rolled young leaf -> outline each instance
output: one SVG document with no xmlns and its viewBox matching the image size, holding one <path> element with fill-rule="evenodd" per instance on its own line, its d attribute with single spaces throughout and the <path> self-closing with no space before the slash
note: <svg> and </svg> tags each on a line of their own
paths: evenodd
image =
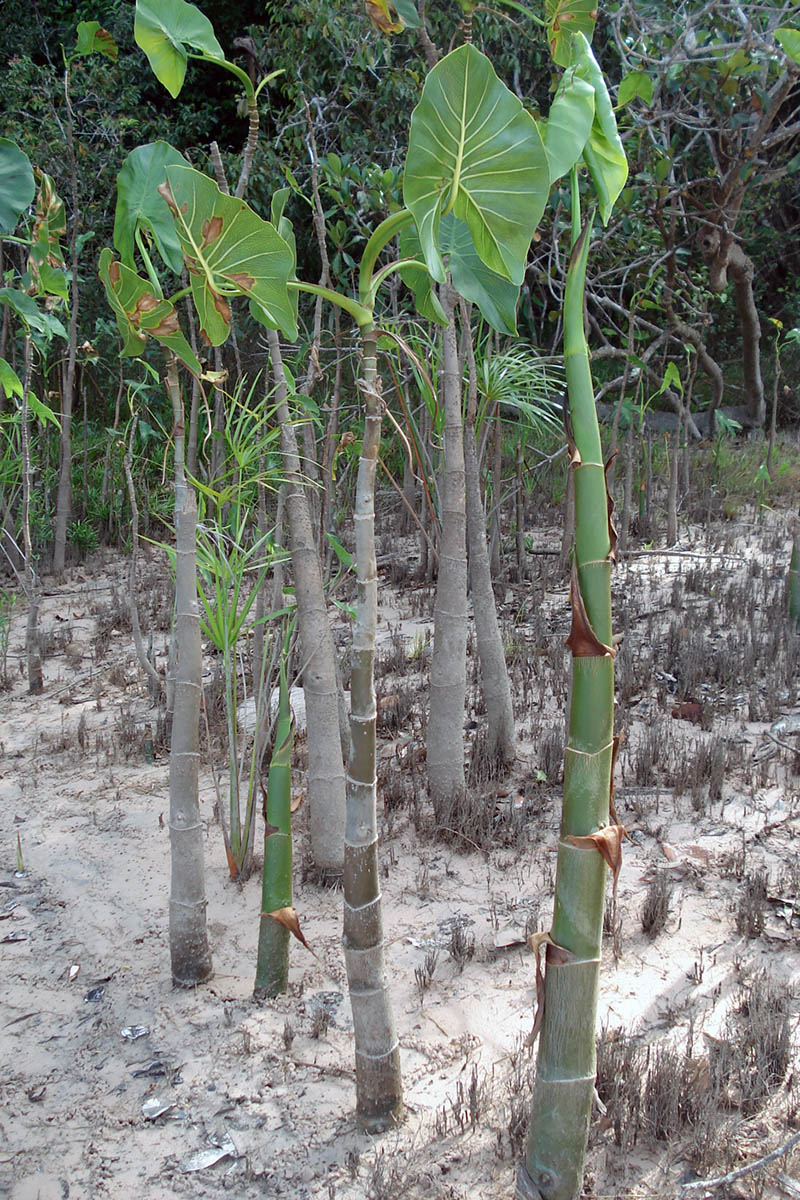
<svg viewBox="0 0 800 1200">
<path fill-rule="evenodd" d="M 614 205 L 627 180 L 628 164 L 619 136 L 613 107 L 603 74 L 584 35 L 579 32 L 573 42 L 573 63 L 579 76 L 592 86 L 595 96 L 595 112 L 590 134 L 583 151 L 583 158 L 593 182 L 603 223 L 607 224 Z"/>
<path fill-rule="evenodd" d="M 564 176 L 581 157 L 592 128 L 595 111 L 595 91 L 591 83 L 581 77 L 573 67 L 564 74 L 548 115 L 545 132 L 545 147 L 550 168 L 551 184 Z"/>
</svg>

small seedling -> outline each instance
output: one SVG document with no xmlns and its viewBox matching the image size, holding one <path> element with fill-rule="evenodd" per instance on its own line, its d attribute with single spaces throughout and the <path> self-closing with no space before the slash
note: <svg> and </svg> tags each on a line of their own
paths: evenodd
<svg viewBox="0 0 800 1200">
<path fill-rule="evenodd" d="M 735 924 L 737 933 L 749 939 L 757 938 L 763 933 L 765 922 L 765 908 L 767 897 L 767 876 L 765 871 L 761 870 L 745 875 L 740 891 L 736 907 Z"/>
<path fill-rule="evenodd" d="M 415 968 L 415 979 L 417 988 L 420 998 L 420 1003 L 424 1002 L 424 997 L 431 984 L 438 960 L 438 950 L 435 948 L 426 951 L 423 965 Z"/>
<path fill-rule="evenodd" d="M 19 831 L 17 835 L 16 860 L 16 876 L 23 876 L 26 872 L 23 857 Z"/>
<path fill-rule="evenodd" d="M 661 871 L 656 871 L 648 887 L 641 913 L 641 923 L 643 932 L 653 939 L 664 930 L 669 916 L 672 896 L 672 886 L 665 873 Z"/>
<path fill-rule="evenodd" d="M 462 973 L 465 965 L 474 957 L 475 949 L 475 937 L 473 933 L 467 934 L 462 926 L 458 925 L 452 928 L 448 950 L 450 957 L 456 964 L 458 973 Z"/>
</svg>

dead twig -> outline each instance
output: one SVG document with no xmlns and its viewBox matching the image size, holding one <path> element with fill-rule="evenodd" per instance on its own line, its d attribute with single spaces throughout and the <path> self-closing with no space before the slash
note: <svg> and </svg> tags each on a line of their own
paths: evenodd
<svg viewBox="0 0 800 1200">
<path fill-rule="evenodd" d="M 741 1168 L 732 1171 L 723 1176 L 708 1180 L 699 1180 L 684 1184 L 675 1200 L 682 1200 L 691 1193 L 701 1191 L 711 1191 L 728 1185 L 740 1179 L 763 1170 L 777 1160 L 788 1153 L 800 1140 L 800 1131 L 797 1131 L 778 1147 L 759 1159 Z"/>
</svg>

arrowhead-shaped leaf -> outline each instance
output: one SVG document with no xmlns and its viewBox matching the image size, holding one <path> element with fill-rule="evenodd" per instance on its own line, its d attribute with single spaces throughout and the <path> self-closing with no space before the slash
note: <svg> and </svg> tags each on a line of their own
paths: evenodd
<svg viewBox="0 0 800 1200">
<path fill-rule="evenodd" d="M 242 200 L 223 194 L 211 179 L 189 167 L 169 166 L 162 194 L 171 208 L 189 274 L 192 293 L 200 320 L 202 336 L 213 346 L 225 341 L 230 331 L 231 317 L 229 298 L 237 294 L 247 296 L 277 328 L 293 340 L 297 335 L 295 312 L 286 286 L 294 268 L 292 250 L 269 222 L 263 220 Z"/>
<path fill-rule="evenodd" d="M 545 0 L 545 15 L 549 46 L 552 58 L 559 65 L 563 67 L 569 66 L 572 61 L 571 39 L 573 34 L 580 33 L 586 37 L 587 41 L 591 41 L 598 14 L 597 7 L 597 0 Z"/>
<path fill-rule="evenodd" d="M 215 36 L 211 22 L 193 5 L 183 0 L 137 0 L 134 27 L 135 40 L 147 56 L 154 74 L 173 97 L 178 97 L 184 82 L 187 64 L 187 46 L 224 61 L 225 55 Z"/>
<path fill-rule="evenodd" d="M 138 147 L 127 156 L 117 177 L 117 196 L 113 240 L 122 262 L 130 268 L 134 268 L 135 232 L 137 225 L 150 231 L 163 261 L 174 273 L 179 274 L 184 263 L 181 247 L 172 216 L 157 188 L 166 181 L 166 167 L 173 165 L 190 165 L 181 153 L 162 140 Z"/>
<path fill-rule="evenodd" d="M 603 223 L 607 225 L 614 204 L 626 182 L 628 173 L 627 159 L 618 133 L 615 115 L 603 74 L 584 35 L 579 32 L 573 42 L 574 63 L 578 75 L 593 86 L 595 97 L 595 112 L 590 134 L 583 151 L 583 157 L 593 182 Z"/>
<path fill-rule="evenodd" d="M 593 86 L 577 74 L 573 67 L 564 74 L 549 112 L 545 133 L 545 144 L 550 170 L 551 183 L 555 182 L 570 171 L 581 156 L 591 131 L 595 113 L 595 95 Z"/>
<path fill-rule="evenodd" d="M 99 274 L 105 288 L 108 300 L 114 311 L 123 342 L 122 356 L 139 356 L 144 350 L 148 334 L 171 351 L 198 377 L 201 373 L 200 364 L 180 329 L 174 306 L 162 297 L 155 294 L 152 284 L 121 263 L 114 260 L 110 248 L 105 248 L 100 255 Z"/>
<path fill-rule="evenodd" d="M 439 226 L 443 213 L 451 211 L 468 226 L 479 258 L 492 270 L 518 284 L 522 281 L 528 248 L 546 202 L 549 189 L 549 171 L 542 141 L 534 119 L 498 78 L 487 58 L 471 45 L 464 45 L 441 60 L 428 75 L 419 104 L 412 115 L 404 180 L 404 202 L 415 217 L 424 257 L 433 278 L 443 282 L 445 274 L 439 246 Z"/>
<path fill-rule="evenodd" d="M 26 210 L 33 200 L 35 193 L 35 182 L 30 162 L 24 152 L 13 142 L 5 138 L 0 138 L 0 236 L 12 234 L 22 213 Z"/>
<path fill-rule="evenodd" d="M 100 53 L 116 62 L 118 55 L 118 48 L 113 36 L 96 21 L 80 22 L 77 28 L 77 43 L 74 56 L 84 56 L 96 52 Z"/>
<path fill-rule="evenodd" d="M 641 99 L 647 106 L 652 103 L 654 92 L 653 80 L 644 71 L 631 71 L 624 76 L 619 85 L 617 100 L 619 106 L 624 106 L 636 98 Z"/>
</svg>

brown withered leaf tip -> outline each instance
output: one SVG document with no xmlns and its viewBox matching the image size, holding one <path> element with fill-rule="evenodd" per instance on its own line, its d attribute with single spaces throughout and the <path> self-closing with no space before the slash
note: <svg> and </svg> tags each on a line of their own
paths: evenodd
<svg viewBox="0 0 800 1200">
<path fill-rule="evenodd" d="M 133 321 L 157 308 L 161 301 L 152 293 L 143 293 L 138 299 L 133 313 L 129 315 Z"/>
<path fill-rule="evenodd" d="M 251 291 L 255 284 L 255 278 L 247 272 L 238 272 L 227 277 L 240 288 L 244 291 Z"/>
<path fill-rule="evenodd" d="M 304 936 L 300 927 L 298 915 L 294 906 L 289 906 L 261 915 L 268 915 L 281 924 L 315 956 L 314 952 Z"/>
<path fill-rule="evenodd" d="M 577 567 L 573 560 L 570 587 L 570 602 L 572 610 L 572 624 L 569 636 L 565 642 L 574 657 L 614 657 L 615 651 L 601 642 L 597 637 L 591 627 L 580 590 Z"/>
<path fill-rule="evenodd" d="M 151 334 L 156 338 L 164 338 L 175 335 L 180 332 L 179 322 L 177 316 L 174 311 L 167 313 L 157 326 L 150 330 Z"/>
<path fill-rule="evenodd" d="M 212 244 L 221 235 L 223 227 L 223 218 L 218 215 L 204 221 L 202 227 L 202 246 L 206 247 Z"/>
<path fill-rule="evenodd" d="M 226 324 L 230 324 L 231 318 L 231 311 L 230 306 L 223 296 L 209 288 L 214 306 L 221 318 Z"/>
<path fill-rule="evenodd" d="M 612 563 L 616 563 L 616 553 L 618 541 L 618 532 L 613 519 L 616 507 L 615 502 L 611 495 L 608 479 L 609 471 L 613 464 L 618 452 L 616 450 L 606 462 L 604 470 L 605 475 L 608 516 L 608 521 L 610 544 L 610 551 L 608 557 Z"/>
<path fill-rule="evenodd" d="M 535 958 L 536 980 L 536 1009 L 532 1030 L 525 1040 L 525 1044 L 528 1048 L 534 1044 L 541 1028 L 544 1017 L 545 995 L 545 983 L 541 960 L 542 947 L 546 947 L 547 962 L 556 965 L 562 965 L 570 961 L 574 956 L 568 951 L 554 942 L 550 933 L 546 931 L 542 931 L 530 935 L 527 939 L 527 945 L 533 953 Z"/>
<path fill-rule="evenodd" d="M 166 181 L 157 186 L 157 190 L 158 192 L 166 202 L 173 213 L 177 213 L 177 206 L 169 183 Z"/>
</svg>

